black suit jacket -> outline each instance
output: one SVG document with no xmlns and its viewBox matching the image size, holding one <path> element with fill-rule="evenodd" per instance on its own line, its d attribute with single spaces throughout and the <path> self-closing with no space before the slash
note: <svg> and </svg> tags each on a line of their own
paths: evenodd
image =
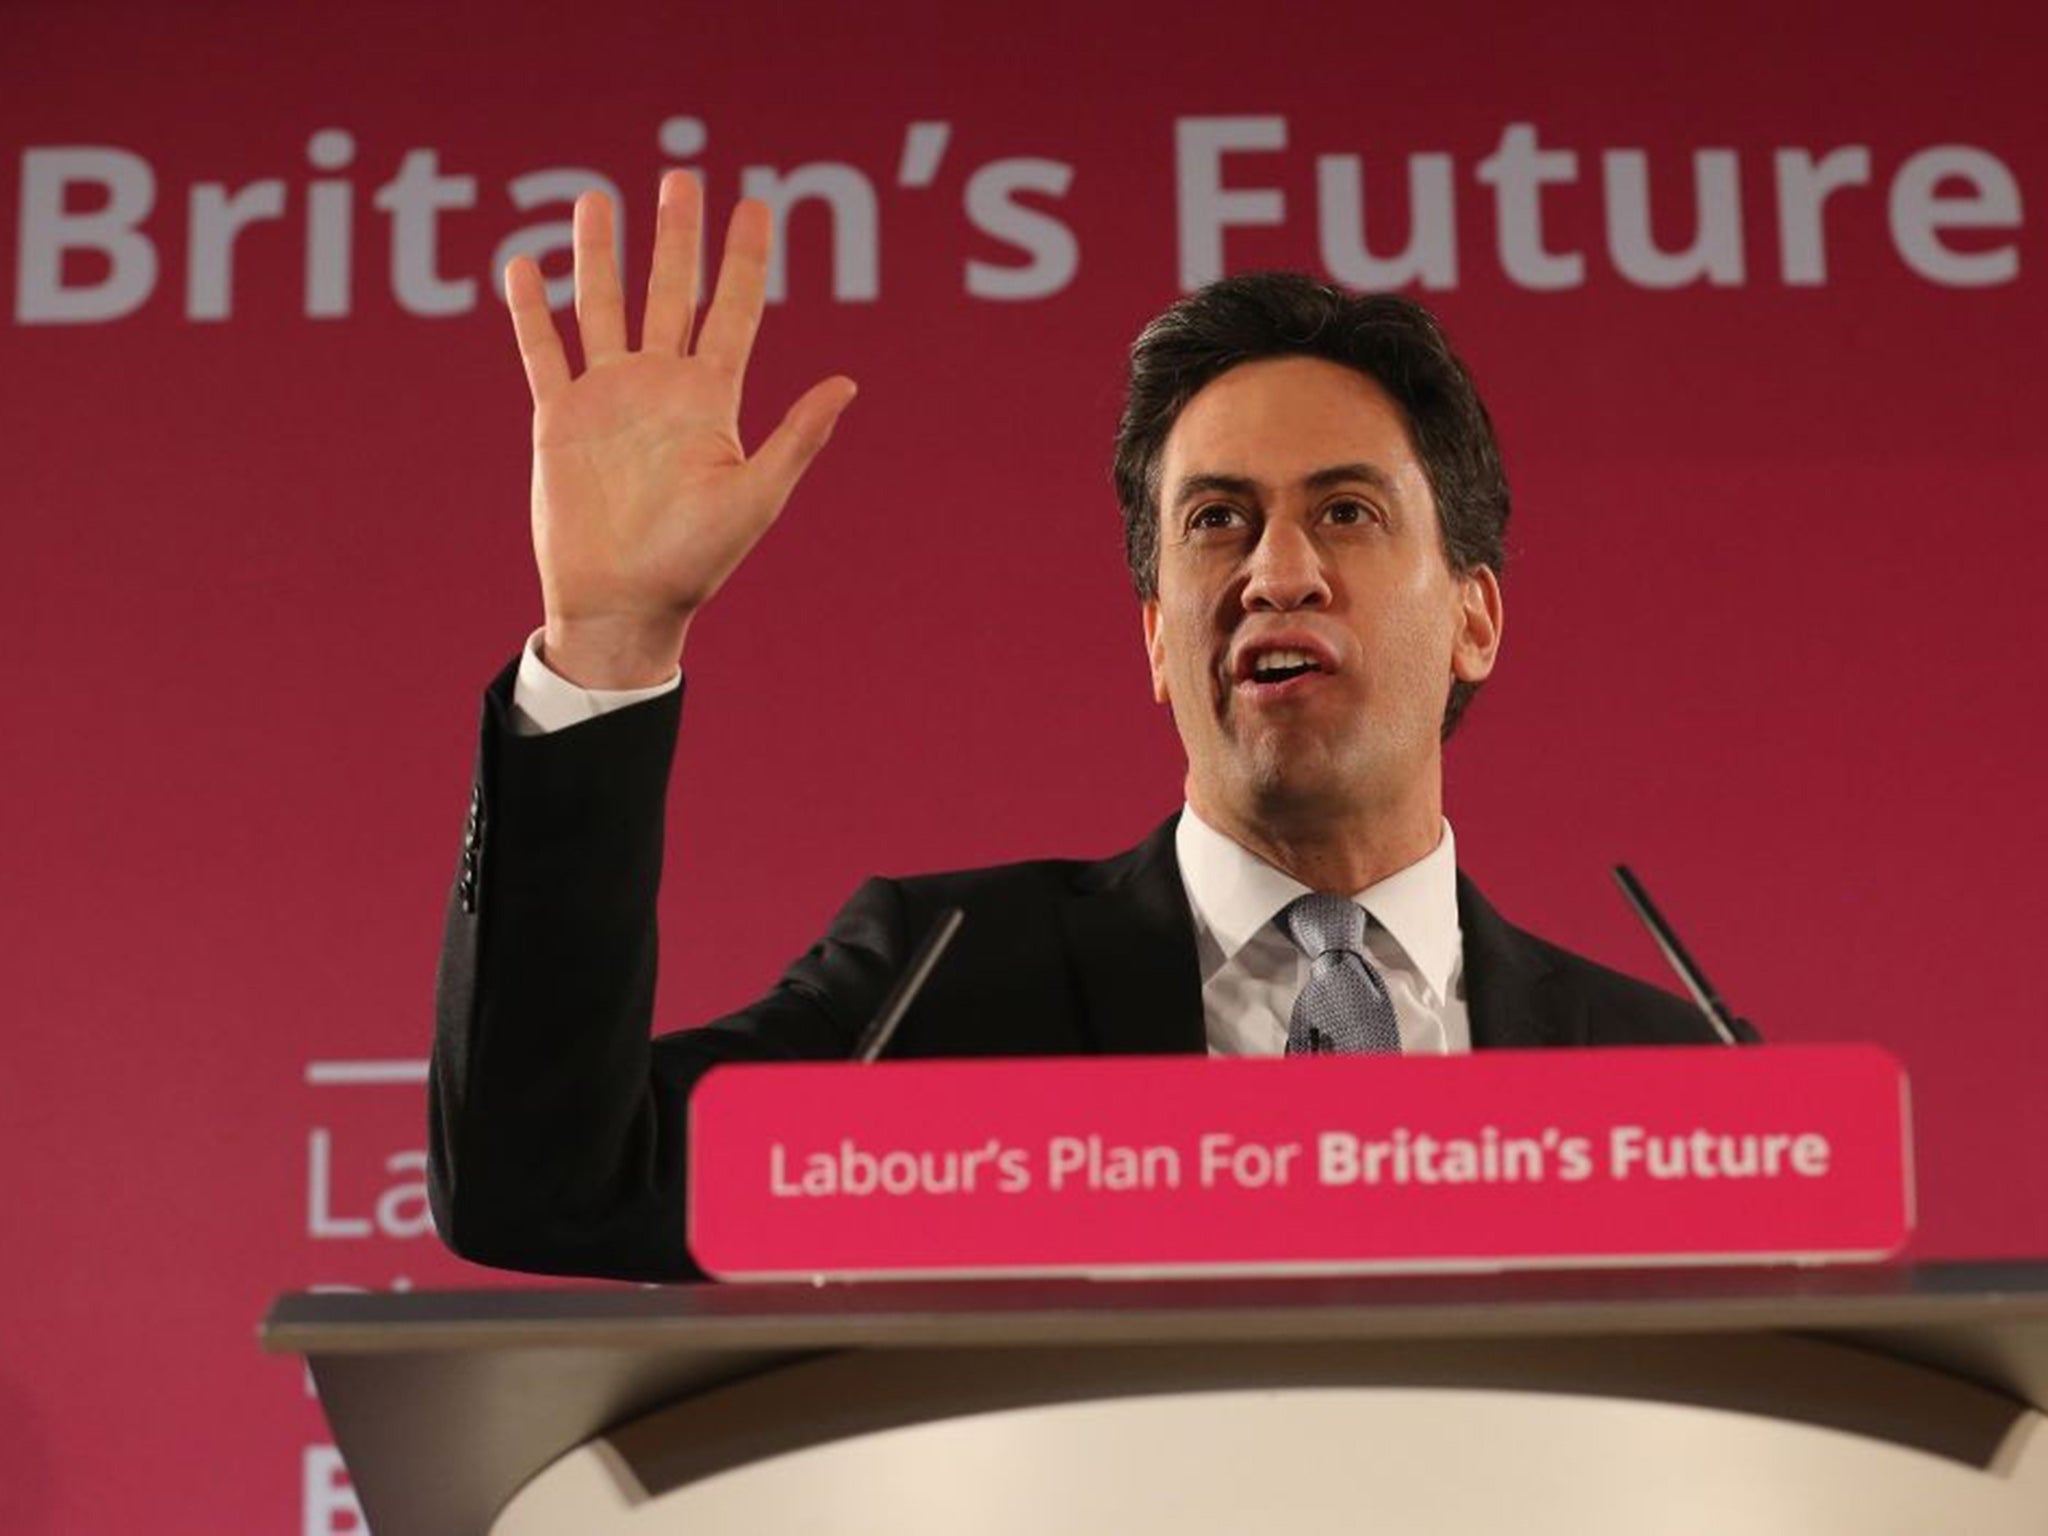
<svg viewBox="0 0 2048 1536">
<path fill-rule="evenodd" d="M 510 668 L 488 692 L 464 853 L 447 914 L 430 1085 L 430 1190 L 443 1239 L 476 1261 L 542 1272 L 675 1280 L 700 1274 L 684 1245 L 685 1113 L 689 1087 L 718 1061 L 846 1058 L 917 943 L 946 906 L 963 907 L 968 920 L 891 1044 L 892 1056 L 1198 1053 L 1207 1049 L 1193 932 L 1169 819 L 1136 848 L 1102 861 L 1050 860 L 863 884 L 826 933 L 757 1004 L 703 1028 L 650 1039 L 665 793 L 680 710 L 680 693 L 547 736 L 519 737 L 509 728 Z M 1712 1041 L 1707 1025 L 1687 1003 L 1509 926 L 1461 875 L 1458 893 L 1473 1044 L 1481 1049 Z"/>
</svg>

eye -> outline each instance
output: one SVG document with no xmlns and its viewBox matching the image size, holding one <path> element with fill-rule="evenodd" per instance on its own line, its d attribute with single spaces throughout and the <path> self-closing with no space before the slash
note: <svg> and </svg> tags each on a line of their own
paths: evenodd
<svg viewBox="0 0 2048 1536">
<path fill-rule="evenodd" d="M 1236 525 L 1243 517 L 1238 508 L 1225 503 L 1210 503 L 1197 508 L 1188 518 L 1186 526 L 1190 532 L 1223 529 Z"/>
<path fill-rule="evenodd" d="M 1324 514 L 1331 522 L 1345 526 L 1379 523 L 1384 520 L 1378 508 L 1367 502 L 1353 497 L 1344 497 L 1333 501 L 1325 507 Z"/>
</svg>

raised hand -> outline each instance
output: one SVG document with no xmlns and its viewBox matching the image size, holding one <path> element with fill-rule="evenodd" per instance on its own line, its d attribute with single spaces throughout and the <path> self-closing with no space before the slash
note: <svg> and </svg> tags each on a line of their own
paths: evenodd
<svg viewBox="0 0 2048 1536">
<path fill-rule="evenodd" d="M 743 200 L 731 216 L 714 299 L 691 346 L 701 280 L 697 256 L 703 204 L 696 179 L 679 171 L 664 178 L 639 350 L 629 350 L 608 198 L 591 192 L 578 199 L 574 217 L 575 304 L 585 371 L 573 377 L 534 262 L 521 257 L 506 268 L 507 296 L 534 405 L 533 536 L 545 607 L 544 656 L 554 672 L 587 687 L 634 687 L 663 681 L 676 666 L 689 624 L 773 522 L 856 390 L 850 378 L 829 377 L 806 392 L 750 457 L 741 444 L 737 423 L 745 371 L 763 309 L 773 222 L 765 205 Z"/>
</svg>

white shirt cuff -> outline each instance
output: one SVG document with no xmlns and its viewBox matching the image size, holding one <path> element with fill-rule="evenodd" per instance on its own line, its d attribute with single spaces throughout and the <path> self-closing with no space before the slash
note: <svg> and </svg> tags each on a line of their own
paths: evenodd
<svg viewBox="0 0 2048 1536">
<path fill-rule="evenodd" d="M 540 657 L 541 630 L 531 633 L 523 650 L 513 690 L 512 715 L 515 732 L 523 736 L 547 734 L 674 691 L 680 686 L 680 669 L 662 684 L 634 689 L 587 689 L 568 681 L 549 669 Z"/>
</svg>

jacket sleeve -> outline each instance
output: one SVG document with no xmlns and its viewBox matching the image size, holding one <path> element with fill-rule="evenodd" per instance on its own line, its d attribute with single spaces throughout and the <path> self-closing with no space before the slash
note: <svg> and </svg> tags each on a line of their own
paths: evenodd
<svg viewBox="0 0 2048 1536">
<path fill-rule="evenodd" d="M 462 856 L 447 907 L 429 1085 L 429 1188 L 438 1229 L 454 1252 L 481 1263 L 536 1272 L 653 1280 L 700 1278 L 685 1241 L 686 1116 L 689 1088 L 719 1061 L 842 1058 L 880 1000 L 903 955 L 903 898 L 892 883 L 872 880 L 855 893 L 827 933 L 757 1005 L 707 1026 L 650 1040 L 657 962 L 656 905 L 661 875 L 666 791 L 681 710 L 681 691 L 543 736 L 518 736 L 510 724 L 511 667 L 487 691 Z"/>
</svg>

